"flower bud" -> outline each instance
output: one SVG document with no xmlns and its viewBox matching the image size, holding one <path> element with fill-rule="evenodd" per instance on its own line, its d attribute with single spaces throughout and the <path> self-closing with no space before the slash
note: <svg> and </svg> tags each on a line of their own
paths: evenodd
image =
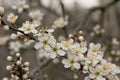
<svg viewBox="0 0 120 80">
<path fill-rule="evenodd" d="M 9 26 L 7 25 L 6 25 L 2 28 L 5 30 L 9 30 Z"/>
<path fill-rule="evenodd" d="M 17 65 L 21 65 L 21 61 L 20 60 L 16 62 Z"/>
<path fill-rule="evenodd" d="M 4 80 L 9 80 L 9 79 L 5 77 L 5 78 L 2 79 Z"/>
<path fill-rule="evenodd" d="M 14 59 L 10 56 L 8 56 L 7 59 L 8 61 L 12 61 Z"/>
<path fill-rule="evenodd" d="M 4 12 L 4 8 L 0 6 L 0 16 L 3 16 Z"/>
<path fill-rule="evenodd" d="M 20 53 L 16 53 L 16 57 L 20 57 Z"/>
<path fill-rule="evenodd" d="M 27 73 L 26 75 L 25 73 L 23 76 L 24 79 L 27 79 L 28 77 Z"/>
<path fill-rule="evenodd" d="M 25 67 L 27 68 L 23 68 L 24 71 L 29 71 L 29 67 Z"/>
<path fill-rule="evenodd" d="M 18 35 L 17 35 L 13 33 L 12 33 L 10 37 L 12 39 L 17 39 Z"/>
<path fill-rule="evenodd" d="M 29 62 L 25 62 L 24 64 L 25 66 L 29 66 L 31 64 Z"/>
<path fill-rule="evenodd" d="M 84 37 L 83 36 L 79 36 L 79 40 L 82 41 L 84 40 Z"/>
<path fill-rule="evenodd" d="M 8 65 L 7 67 L 6 65 L 6 68 L 8 71 L 12 70 L 12 66 Z"/>
</svg>

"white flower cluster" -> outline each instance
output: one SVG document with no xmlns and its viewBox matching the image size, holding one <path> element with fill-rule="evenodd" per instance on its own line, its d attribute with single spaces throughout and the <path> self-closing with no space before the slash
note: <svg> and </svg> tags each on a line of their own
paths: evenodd
<svg viewBox="0 0 120 80">
<path fill-rule="evenodd" d="M 49 54 L 51 58 L 55 58 L 59 55 L 60 56 L 64 56 L 65 54 L 64 50 L 61 49 L 61 44 L 56 41 L 54 37 L 54 36 L 51 35 L 51 33 L 55 30 L 51 29 L 47 29 L 49 30 L 42 30 L 37 34 L 39 42 L 36 43 L 34 47 L 36 48 L 34 49 L 41 49 L 42 48 L 46 50 Z"/>
<path fill-rule="evenodd" d="M 31 80 L 29 79 L 28 79 L 29 69 L 29 62 L 26 62 L 22 63 L 22 58 L 20 54 L 21 53 L 16 53 L 16 57 L 8 56 L 7 59 L 9 61 L 13 64 L 9 65 L 7 65 L 6 68 L 9 72 L 10 70 L 11 75 L 11 79 L 5 78 L 3 80 Z"/>
<path fill-rule="evenodd" d="M 64 17 L 66 18 L 61 17 L 59 18 L 55 21 L 54 20 L 54 24 L 52 26 L 53 29 L 60 28 L 61 28 L 65 27 L 68 23 L 68 16 Z"/>
<path fill-rule="evenodd" d="M 13 4 L 12 9 L 19 11 L 17 12 L 19 13 L 23 12 L 24 9 L 28 9 L 29 7 L 29 6 L 26 2 L 26 0 L 19 0 L 16 5 L 14 5 Z"/>
<path fill-rule="evenodd" d="M 33 22 L 39 24 L 37 25 L 41 25 L 41 20 L 43 19 L 44 13 L 39 10 L 33 10 L 29 12 L 29 16 L 33 19 Z"/>
<path fill-rule="evenodd" d="M 35 48 L 38 49 L 42 48 L 43 49 L 47 52 L 48 52 L 49 56 L 54 59 L 56 59 L 56 58 L 61 56 L 62 58 L 62 63 L 63 63 L 65 68 L 70 68 L 80 70 L 85 74 L 89 74 L 89 76 L 84 79 L 87 80 L 107 80 L 107 76 L 111 75 L 115 75 L 119 73 L 120 73 L 120 68 L 115 65 L 111 63 L 106 61 L 107 60 L 103 59 L 103 52 L 101 48 L 101 45 L 99 44 L 90 43 L 89 48 L 87 48 L 87 44 L 83 37 L 84 36 L 79 36 L 79 42 L 77 42 L 73 39 L 71 39 L 67 41 L 61 41 L 60 43 L 56 42 L 56 41 L 52 35 L 51 34 L 51 33 L 46 30 L 45 31 L 41 31 L 37 36 L 38 36 L 39 43 L 38 41 L 35 45 Z"/>
</svg>

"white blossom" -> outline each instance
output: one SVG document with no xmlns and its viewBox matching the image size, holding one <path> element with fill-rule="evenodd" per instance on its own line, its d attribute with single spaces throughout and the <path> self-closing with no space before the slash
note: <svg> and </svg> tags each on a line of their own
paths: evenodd
<svg viewBox="0 0 120 80">
<path fill-rule="evenodd" d="M 35 24 L 28 21 L 24 22 L 26 23 L 23 23 L 22 27 L 21 27 L 18 29 L 22 31 L 26 34 L 33 33 L 34 34 L 38 32 L 36 28 L 37 26 Z"/>
<path fill-rule="evenodd" d="M 32 10 L 34 11 L 30 11 L 29 15 L 33 20 L 33 22 L 38 24 L 39 26 L 41 23 L 41 21 L 43 18 L 44 13 L 39 10 Z"/>
<path fill-rule="evenodd" d="M 7 21 L 13 24 L 15 23 L 18 17 L 19 16 L 16 16 L 12 13 L 10 13 L 7 17 Z"/>
<path fill-rule="evenodd" d="M 9 44 L 9 49 L 13 50 L 13 51 L 17 52 L 21 49 L 19 48 L 22 48 L 22 45 L 20 41 L 11 41 Z"/>
<path fill-rule="evenodd" d="M 107 80 L 103 77 L 103 73 L 102 75 L 100 68 L 99 70 L 99 67 L 96 66 L 95 68 L 91 68 L 89 69 L 90 71 L 89 77 L 92 79 L 97 80 Z"/>
<path fill-rule="evenodd" d="M 77 62 L 70 58 L 68 59 L 63 59 L 62 62 L 63 63 L 65 68 L 69 68 L 72 67 L 76 69 L 80 69 L 80 63 Z"/>
<path fill-rule="evenodd" d="M 54 25 L 53 23 L 52 28 L 56 29 L 57 28 L 61 28 L 65 27 L 68 23 L 68 17 L 65 18 L 65 19 L 62 17 L 61 17 L 55 21 L 54 20 Z"/>
<path fill-rule="evenodd" d="M 56 55 L 63 56 L 65 55 L 65 51 L 61 49 L 61 44 L 60 43 L 56 43 L 51 45 L 51 49 L 47 51 L 50 53 L 50 57 L 52 58 L 56 58 L 58 56 Z"/>
</svg>

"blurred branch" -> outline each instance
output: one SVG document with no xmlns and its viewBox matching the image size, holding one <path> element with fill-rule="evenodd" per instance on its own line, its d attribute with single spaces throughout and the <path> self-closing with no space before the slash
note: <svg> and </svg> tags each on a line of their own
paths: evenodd
<svg viewBox="0 0 120 80">
<path fill-rule="evenodd" d="M 61 0 L 59 0 L 61 8 L 63 18 L 65 19 L 66 15 L 65 16 L 66 12 L 64 6 Z M 65 33 L 65 37 L 68 38 L 69 34 L 67 30 L 67 26 L 65 26 L 62 28 Z"/>
<path fill-rule="evenodd" d="M 34 68 L 30 73 L 30 76 L 29 77 L 33 79 L 34 79 L 34 77 L 37 73 L 41 72 L 41 70 L 47 66 L 48 66 L 49 63 L 52 62 L 52 59 L 46 59 L 45 61 L 41 63 L 38 67 Z"/>
<path fill-rule="evenodd" d="M 45 7 L 41 4 L 40 0 L 37 0 L 38 3 L 40 8 L 44 9 L 46 11 L 50 14 L 55 15 L 57 17 L 59 17 L 59 15 L 54 11 L 50 9 Z"/>
<path fill-rule="evenodd" d="M 77 25 L 76 31 L 78 31 L 82 28 L 80 27 L 84 27 L 86 23 L 91 16 L 91 14 L 92 14 L 97 11 L 99 10 L 103 13 L 102 14 L 110 7 L 114 5 L 120 1 L 120 0 L 114 0 L 114 1 L 110 3 L 105 6 L 96 7 L 89 10 L 89 11 L 82 23 L 78 24 Z M 102 17 L 102 16 L 101 15 L 101 17 Z"/>
</svg>

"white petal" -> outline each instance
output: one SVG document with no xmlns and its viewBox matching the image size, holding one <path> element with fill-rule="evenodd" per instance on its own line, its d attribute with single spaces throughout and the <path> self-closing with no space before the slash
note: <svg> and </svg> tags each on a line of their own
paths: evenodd
<svg viewBox="0 0 120 80">
<path fill-rule="evenodd" d="M 80 69 L 80 64 L 78 63 L 74 63 L 73 66 L 74 68 L 79 69 Z"/>
<path fill-rule="evenodd" d="M 40 49 L 42 47 L 41 44 L 42 43 L 36 43 L 34 47 L 36 49 Z"/>
<path fill-rule="evenodd" d="M 92 80 L 93 79 L 96 77 L 94 74 L 90 74 L 89 76 Z"/>
<path fill-rule="evenodd" d="M 45 48 L 46 51 L 50 52 L 52 50 L 50 46 L 48 45 L 46 45 Z"/>
<path fill-rule="evenodd" d="M 58 55 L 63 56 L 65 55 L 65 52 L 61 50 L 59 50 L 57 51 Z"/>
<path fill-rule="evenodd" d="M 55 57 L 56 59 L 57 54 L 55 53 L 50 53 L 50 57 L 54 59 Z"/>
</svg>

